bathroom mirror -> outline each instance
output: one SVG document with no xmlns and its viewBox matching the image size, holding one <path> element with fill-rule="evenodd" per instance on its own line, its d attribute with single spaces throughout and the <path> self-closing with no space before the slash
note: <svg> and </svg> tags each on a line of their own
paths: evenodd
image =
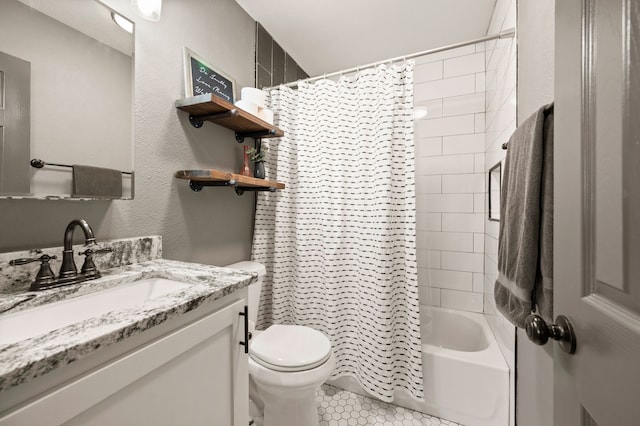
<svg viewBox="0 0 640 426">
<path fill-rule="evenodd" d="M 499 162 L 489 170 L 488 177 L 488 220 L 493 221 L 500 221 L 500 208 L 501 186 L 501 162 Z"/>
<path fill-rule="evenodd" d="M 133 60 L 134 48 L 133 23 L 128 21 L 131 33 L 116 25 L 112 10 L 96 0 L 1 0 L 0 5 L 0 198 L 38 198 L 133 199 Z M 121 187 L 105 194 L 89 192 L 74 194 L 72 188 L 78 185 L 79 173 L 73 181 L 72 165 L 87 166 L 82 168 L 98 174 L 84 173 L 88 184 L 102 188 L 120 186 L 120 181 L 104 181 L 104 169 L 113 176 L 122 176 Z M 34 159 L 41 160 L 39 169 L 30 165 Z"/>
</svg>

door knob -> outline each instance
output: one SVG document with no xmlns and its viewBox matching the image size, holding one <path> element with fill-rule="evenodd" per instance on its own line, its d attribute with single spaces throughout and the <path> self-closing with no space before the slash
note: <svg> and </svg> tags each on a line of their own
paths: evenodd
<svg viewBox="0 0 640 426">
<path fill-rule="evenodd" d="M 567 317 L 559 314 L 556 318 L 556 324 L 547 325 L 543 318 L 536 314 L 531 314 L 525 320 L 525 329 L 529 340 L 538 345 L 545 345 L 550 338 L 557 341 L 564 352 L 571 354 L 575 353 L 576 347 L 576 339 L 573 327 Z"/>
</svg>

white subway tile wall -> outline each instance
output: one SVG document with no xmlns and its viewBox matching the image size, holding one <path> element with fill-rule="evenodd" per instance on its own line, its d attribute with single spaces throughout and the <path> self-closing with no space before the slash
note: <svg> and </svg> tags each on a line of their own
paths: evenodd
<svg viewBox="0 0 640 426">
<path fill-rule="evenodd" d="M 503 161 L 506 153 L 500 146 L 508 140 L 516 127 L 516 39 L 502 39 L 486 43 L 486 108 L 485 173 L 497 163 Z M 497 274 L 497 256 L 499 223 L 486 220 L 485 227 L 484 256 L 485 260 L 485 298 L 484 302 L 485 316 L 505 353 L 512 351 L 515 344 L 515 334 L 513 326 L 496 310 L 493 295 L 493 289 Z M 498 0 L 488 33 L 496 33 L 516 26 L 516 0 Z"/>
<path fill-rule="evenodd" d="M 484 221 L 485 219 L 483 214 L 467 213 L 447 213 L 442 215 L 441 226 L 441 230 L 447 232 L 473 232 L 480 233 L 484 232 Z"/>
<path fill-rule="evenodd" d="M 504 160 L 506 153 L 500 146 L 507 141 L 516 127 L 516 53 L 517 45 L 516 38 L 487 42 L 485 48 L 486 74 L 485 78 L 486 98 L 486 113 L 482 125 L 486 132 L 485 139 L 484 167 L 485 177 L 491 167 Z M 497 277 L 497 262 L 499 223 L 487 220 L 487 216 L 483 215 L 485 228 L 483 249 L 484 253 L 484 314 L 493 332 L 511 371 L 515 371 L 515 328 L 496 310 L 493 293 L 494 284 Z M 488 33 L 493 34 L 516 27 L 516 0 L 497 0 Z M 510 407 L 515 407 L 515 374 L 510 374 L 511 398 Z M 513 408 L 510 414 L 510 425 L 516 424 Z"/>
<path fill-rule="evenodd" d="M 448 78 L 458 76 L 467 75 L 471 73 L 485 72 L 485 61 L 484 52 L 477 53 L 454 58 L 444 61 L 443 76 L 444 78 Z"/>
<path fill-rule="evenodd" d="M 479 194 L 484 193 L 484 175 L 481 173 L 473 173 L 469 174 L 465 174 L 445 175 L 441 177 L 442 186 L 441 184 L 442 193 L 470 193 Z"/>
<path fill-rule="evenodd" d="M 468 75 L 451 78 L 445 78 L 437 80 L 422 82 L 415 80 L 414 99 L 417 102 L 441 98 L 475 93 L 475 74 Z M 419 68 L 417 66 L 413 78 L 418 77 Z"/>
<path fill-rule="evenodd" d="M 483 312 L 484 229 L 485 111 L 486 99 L 485 56 L 484 45 L 464 47 L 417 58 L 414 77 L 415 85 L 415 106 L 427 107 L 427 116 L 415 122 L 416 149 L 417 225 L 418 274 L 421 304 L 478 312 Z"/>
<path fill-rule="evenodd" d="M 484 313 L 511 369 L 515 372 L 515 330 L 494 307 L 493 288 L 497 273 L 497 243 L 499 223 L 487 221 L 486 176 L 489 168 L 504 159 L 505 153 L 500 146 L 509 139 L 516 125 L 516 38 L 491 41 L 416 58 L 414 105 L 428 108 L 427 116 L 417 121 L 415 127 L 416 147 L 417 226 L 418 272 L 421 304 Z M 493 34 L 516 26 L 516 0 L 497 0 L 488 34 Z"/>
<path fill-rule="evenodd" d="M 482 294 L 465 291 L 446 290 L 444 288 L 441 292 L 441 306 L 445 308 L 457 309 L 475 312 L 481 312 L 483 308 Z"/>
</svg>

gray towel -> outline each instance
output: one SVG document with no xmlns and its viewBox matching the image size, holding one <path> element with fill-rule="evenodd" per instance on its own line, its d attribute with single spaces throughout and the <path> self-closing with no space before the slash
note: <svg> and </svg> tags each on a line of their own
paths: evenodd
<svg viewBox="0 0 640 426">
<path fill-rule="evenodd" d="M 509 140 L 502 185 L 498 259 L 498 278 L 495 284 L 494 295 L 498 310 L 515 325 L 524 328 L 524 319 L 535 310 L 547 321 L 551 321 L 553 312 L 552 301 L 553 257 L 553 114 L 552 105 L 540 109 L 519 126 Z"/>
<path fill-rule="evenodd" d="M 109 199 L 122 197 L 122 172 L 118 170 L 90 166 L 78 165 L 73 165 L 72 197 L 83 197 L 104 198 Z"/>
</svg>

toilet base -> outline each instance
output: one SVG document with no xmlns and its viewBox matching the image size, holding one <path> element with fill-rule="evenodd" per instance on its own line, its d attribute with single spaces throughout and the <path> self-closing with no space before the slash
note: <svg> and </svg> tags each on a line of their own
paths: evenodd
<svg viewBox="0 0 640 426">
<path fill-rule="evenodd" d="M 319 426 L 318 412 L 316 401 L 316 393 L 315 389 L 304 389 L 297 392 L 295 396 L 290 395 L 286 398 L 276 395 L 267 396 L 264 402 L 264 415 L 262 422 L 264 426 Z"/>
<path fill-rule="evenodd" d="M 264 384 L 258 385 L 250 375 L 249 381 L 250 399 L 250 416 L 254 421 L 254 426 L 318 426 L 319 422 L 316 398 L 316 393 L 321 383 L 313 383 L 307 386 L 294 388 L 296 389 L 275 387 Z"/>
</svg>

